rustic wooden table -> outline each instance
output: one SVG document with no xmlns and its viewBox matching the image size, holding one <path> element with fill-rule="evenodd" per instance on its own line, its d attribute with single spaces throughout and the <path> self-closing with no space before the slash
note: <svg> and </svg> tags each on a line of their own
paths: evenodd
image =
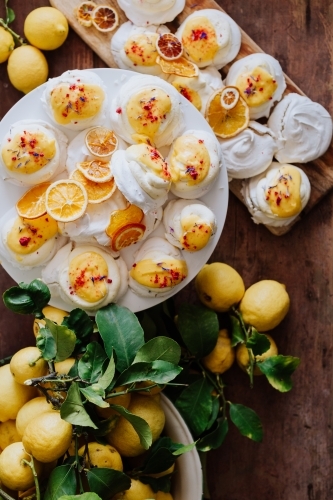
<svg viewBox="0 0 333 500">
<path fill-rule="evenodd" d="M 286 319 L 273 333 L 281 353 L 301 357 L 301 364 L 294 376 L 294 389 L 285 395 L 274 391 L 263 377 L 255 379 L 255 387 L 251 390 L 246 376 L 235 366 L 225 376 L 227 396 L 231 401 L 251 406 L 259 415 L 264 426 L 264 441 L 260 445 L 241 436 L 232 428 L 222 447 L 208 455 L 208 481 L 212 500 L 327 500 L 333 497 L 332 385 L 333 381 L 332 342 L 333 251 L 332 228 L 333 193 L 330 193 L 285 236 L 277 237 L 271 234 L 263 227 L 255 225 L 243 205 L 231 195 L 227 218 L 221 239 L 210 261 L 223 261 L 235 267 L 243 276 L 247 286 L 261 279 L 270 278 L 285 283 L 291 297 L 291 309 Z M 309 97 L 325 106 L 333 115 L 333 0 L 282 0 L 278 2 L 253 0 L 243 3 L 230 0 L 219 0 L 220 4 L 253 39 L 265 51 L 278 59 L 284 70 Z M 106 66 L 72 30 L 65 44 L 59 50 L 47 54 L 51 78 L 68 69 L 100 67 Z M 7 311 L 0 303 L 0 359 L 33 342 L 31 318 L 19 317 Z M 0 119 L 23 96 L 9 84 L 5 65 L 0 65 Z M 10 0 L 9 4 L 16 12 L 15 29 L 22 33 L 24 18 L 31 9 L 48 4 L 47 0 Z M 5 271 L 0 270 L 0 292 L 15 284 Z M 179 294 L 178 300 L 196 300 L 192 285 Z M 4 15 L 0 5 L 0 17 Z"/>
</svg>

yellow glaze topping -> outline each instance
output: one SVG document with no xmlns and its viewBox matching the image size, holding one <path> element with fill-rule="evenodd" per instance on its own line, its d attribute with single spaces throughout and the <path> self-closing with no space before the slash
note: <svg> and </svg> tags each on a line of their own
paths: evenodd
<svg viewBox="0 0 333 500">
<path fill-rule="evenodd" d="M 203 221 L 194 214 L 189 215 L 189 216 L 182 220 L 182 228 L 184 232 L 181 241 L 182 247 L 188 251 L 196 251 L 200 250 L 206 246 L 210 238 L 212 233 L 212 229 L 210 225 Z"/>
<path fill-rule="evenodd" d="M 89 84 L 81 84 L 79 81 L 75 84 L 63 83 L 55 87 L 51 93 L 51 106 L 54 118 L 57 123 L 64 125 L 93 117 L 98 114 L 102 106 L 105 96 L 104 90 L 99 85 Z"/>
<path fill-rule="evenodd" d="M 172 84 L 180 94 L 184 96 L 187 99 L 200 111 L 202 107 L 202 101 L 200 96 L 199 93 L 194 90 L 187 85 L 185 81 L 188 78 L 184 77 L 178 77 L 180 78 L 175 78 L 172 83 Z"/>
<path fill-rule="evenodd" d="M 272 99 L 275 92 L 278 86 L 276 81 L 271 74 L 261 67 L 256 67 L 252 72 L 241 74 L 236 81 L 236 85 L 239 89 L 241 94 L 246 101 L 249 107 L 255 107 L 263 104 Z"/>
<path fill-rule="evenodd" d="M 302 208 L 300 192 L 301 180 L 301 176 L 297 168 L 291 165 L 283 165 L 278 171 L 270 186 L 267 188 L 265 193 L 267 201 L 270 207 L 271 211 L 279 217 L 284 218 L 290 217 L 298 214 Z"/>
<path fill-rule="evenodd" d="M 113 282 L 108 277 L 108 265 L 104 258 L 99 254 L 90 250 L 89 252 L 85 252 L 73 258 L 70 263 L 68 272 L 69 276 L 70 289 L 70 293 L 74 293 L 82 299 L 90 303 L 98 302 L 106 296 L 108 291 L 108 287 L 107 283 Z"/>
<path fill-rule="evenodd" d="M 57 222 L 49 215 L 44 215 L 35 219 L 28 219 L 17 217 L 13 225 L 11 230 L 7 235 L 7 245 L 11 251 L 18 255 L 26 255 L 37 251 L 45 242 L 53 237 L 57 234 L 58 230 Z"/>
<path fill-rule="evenodd" d="M 170 180 L 171 176 L 168 165 L 158 150 L 146 144 L 142 143 L 137 145 L 131 146 L 131 150 L 134 151 L 134 155 L 137 161 L 143 164 L 156 175 L 165 179 Z"/>
<path fill-rule="evenodd" d="M 172 105 L 170 97 L 166 92 L 161 89 L 155 88 L 145 89 L 133 95 L 129 100 L 127 104 L 126 111 L 129 123 L 136 133 L 148 136 L 152 141 L 158 132 L 160 126 L 166 118 L 166 116 L 171 110 Z"/>
<path fill-rule="evenodd" d="M 2 148 L 2 156 L 4 164 L 8 170 L 24 174 L 31 174 L 43 168 L 56 154 L 56 143 L 55 139 L 48 136 L 42 132 L 34 132 L 32 133 L 27 130 L 20 134 L 16 134 L 14 137 L 7 140 L 7 144 Z"/>
<path fill-rule="evenodd" d="M 189 185 L 193 185 L 201 183 L 208 174 L 210 166 L 210 156 L 203 139 L 199 139 L 193 135 L 180 136 L 174 143 L 173 150 L 170 160 L 171 176 L 173 182 L 183 181 L 187 181 Z"/>
<path fill-rule="evenodd" d="M 131 36 L 127 41 L 124 46 L 124 50 L 127 56 L 135 66 L 146 66 L 148 67 L 156 65 L 156 58 L 158 54 L 156 47 L 156 42 L 159 35 L 155 33 L 149 34 L 140 34 Z"/>
<path fill-rule="evenodd" d="M 150 259 L 143 260 L 134 264 L 130 272 L 130 276 L 141 285 L 150 288 L 159 288 L 174 287 L 183 281 L 187 275 L 187 266 L 185 261 L 172 258 L 173 257 L 163 258 L 163 261 L 157 263 Z"/>
<path fill-rule="evenodd" d="M 213 60 L 219 48 L 215 29 L 212 23 L 206 17 L 202 16 L 203 17 L 196 17 L 186 22 L 182 37 L 182 41 L 185 52 L 192 61 L 196 63 L 208 63 Z"/>
</svg>

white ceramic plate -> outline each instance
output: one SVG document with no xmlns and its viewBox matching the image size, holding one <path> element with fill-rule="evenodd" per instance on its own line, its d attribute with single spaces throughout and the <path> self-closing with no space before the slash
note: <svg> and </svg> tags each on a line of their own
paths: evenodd
<svg viewBox="0 0 333 500">
<path fill-rule="evenodd" d="M 217 219 L 217 232 L 206 247 L 198 253 L 183 252 L 189 271 L 187 278 L 170 292 L 170 296 L 176 293 L 194 278 L 201 268 L 208 260 L 218 242 L 224 225 L 228 203 L 228 180 L 225 165 L 223 164 L 219 177 L 210 192 L 201 198 L 215 214 Z M 50 123 L 49 118 L 43 109 L 40 99 L 46 84 L 44 84 L 25 96 L 13 106 L 0 123 L 0 142 L 14 122 L 25 119 L 40 119 Z M 124 83 L 138 73 L 117 69 L 94 69 L 93 71 L 100 76 L 106 85 L 110 102 Z M 179 98 L 184 115 L 187 129 L 204 130 L 213 133 L 205 119 L 188 100 L 179 94 Z M 18 200 L 27 189 L 13 185 L 0 179 L 0 214 L 3 214 L 15 205 Z M 136 295 L 129 289 L 126 294 L 119 300 L 119 304 L 127 307 L 134 312 L 146 309 L 155 305 L 167 298 L 144 298 Z M 14 267 L 4 260 L 0 263 L 8 273 L 15 281 L 28 283 L 34 279 L 41 277 L 41 267 L 37 267 L 31 270 L 23 271 Z M 133 245 L 120 252 L 130 270 L 134 259 L 133 255 L 140 245 Z M 69 311 L 70 306 L 59 298 L 51 298 L 50 304 Z M 59 127 L 71 141 L 79 132 Z M 164 236 L 164 227 L 162 223 L 152 234 L 154 236 Z"/>
</svg>

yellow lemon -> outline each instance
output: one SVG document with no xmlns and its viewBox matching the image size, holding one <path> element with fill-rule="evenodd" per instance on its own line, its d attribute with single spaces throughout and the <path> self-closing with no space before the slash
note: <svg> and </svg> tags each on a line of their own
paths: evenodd
<svg viewBox="0 0 333 500">
<path fill-rule="evenodd" d="M 30 45 L 23 45 L 13 50 L 8 60 L 7 70 L 9 79 L 12 85 L 19 90 L 26 94 L 45 82 L 46 82 L 48 75 L 48 63 L 43 53 L 37 48 Z"/>
<path fill-rule="evenodd" d="M 156 495 L 150 486 L 145 484 L 138 480 L 131 479 L 131 485 L 129 489 L 116 495 L 113 500 L 156 500 Z"/>
<path fill-rule="evenodd" d="M 160 491 L 159 490 L 156 494 L 156 500 L 173 500 L 173 495 L 172 497 L 171 493 L 167 493 Z"/>
<path fill-rule="evenodd" d="M 127 409 L 129 406 L 131 399 L 131 393 L 128 393 L 118 396 L 111 397 L 105 400 L 108 403 L 122 406 Z M 105 419 L 110 418 L 110 417 L 118 414 L 118 412 L 112 408 L 102 408 L 96 406 L 96 410 L 97 414 Z M 126 386 L 120 386 L 113 389 L 112 393 L 124 392 L 126 390 Z"/>
<path fill-rule="evenodd" d="M 15 420 L 8 420 L 5 422 L 0 423 L 0 449 L 4 450 L 7 446 L 15 442 L 17 442 L 21 441 L 21 438 L 16 428 L 16 424 Z"/>
<path fill-rule="evenodd" d="M 20 350 L 14 354 L 10 362 L 10 369 L 12 374 L 14 378 L 17 383 L 22 384 L 27 380 L 33 378 L 45 376 L 48 372 L 48 365 L 46 361 L 41 357 L 41 351 L 36 347 L 30 346 L 32 347 L 27 347 Z"/>
<path fill-rule="evenodd" d="M 206 356 L 202 358 L 202 362 L 203 366 L 213 373 L 219 374 L 223 373 L 231 367 L 235 359 L 235 351 L 233 347 L 231 347 L 231 340 L 228 335 L 228 331 L 225 329 L 219 330 L 219 335 L 215 346 L 213 350 Z"/>
<path fill-rule="evenodd" d="M 22 442 L 18 442 L 8 445 L 0 456 L 0 482 L 12 490 L 26 490 L 34 485 L 34 479 L 31 467 L 23 462 L 23 460 L 30 462 L 31 458 L 25 450 Z M 34 466 L 38 477 L 41 474 L 42 466 L 38 461 L 34 459 Z"/>
<path fill-rule="evenodd" d="M 70 370 L 76 361 L 75 358 L 70 357 L 63 361 L 55 363 L 55 371 L 59 374 L 63 375 L 67 375 Z"/>
<path fill-rule="evenodd" d="M 236 359 L 239 366 L 243 371 L 246 371 L 250 363 L 250 360 L 248 350 L 245 344 L 241 344 L 237 347 L 236 354 Z M 270 335 L 266 335 L 266 336 L 270 342 L 270 348 L 265 352 L 261 355 L 255 356 L 255 360 L 258 362 L 262 361 L 278 354 L 278 349 L 274 340 Z M 253 372 L 254 375 L 262 375 L 262 373 L 258 367 L 259 366 L 255 366 Z"/>
<path fill-rule="evenodd" d="M 290 299 L 286 289 L 285 285 L 273 280 L 263 280 L 254 284 L 247 289 L 239 306 L 239 310 L 243 316 L 244 322 L 253 326 L 260 332 L 266 332 L 276 327 L 285 317 L 289 309 L 290 303 Z"/>
<path fill-rule="evenodd" d="M 158 473 L 148 474 L 150 476 L 156 478 L 160 478 L 162 477 L 173 473 L 175 468 L 175 464 L 169 467 L 169 468 L 162 472 Z"/>
<path fill-rule="evenodd" d="M 243 297 L 245 290 L 243 279 L 235 269 L 224 263 L 217 262 L 210 264 L 206 264 L 199 272 L 195 279 L 195 286 L 199 299 L 204 305 L 217 312 L 226 312 L 233 306 L 237 305 Z"/>
<path fill-rule="evenodd" d="M 123 471 L 123 465 L 121 457 L 117 450 L 112 446 L 108 444 L 106 445 L 100 444 L 96 442 L 90 442 L 87 446 L 86 466 L 90 468 L 96 467 L 105 468 L 109 468 L 121 471 Z M 85 455 L 86 447 L 84 444 L 78 451 L 78 455 L 83 456 Z"/>
<path fill-rule="evenodd" d="M 16 419 L 16 429 L 21 439 L 26 428 L 30 421 L 44 412 L 52 410 L 52 406 L 49 404 L 44 396 L 40 396 L 32 399 L 23 405 L 18 412 Z"/>
<path fill-rule="evenodd" d="M 46 6 L 35 9 L 29 13 L 24 22 L 24 34 L 28 41 L 34 46 L 42 50 L 54 50 L 61 46 L 65 41 L 67 37 L 69 28 L 66 17 L 56 8 Z"/>
<path fill-rule="evenodd" d="M 0 368 L 0 422 L 4 422 L 8 420 L 15 420 L 19 409 L 28 401 L 37 395 L 36 389 L 30 386 L 25 386 L 16 382 L 10 370 L 10 365 L 5 365 Z"/>
<path fill-rule="evenodd" d="M 15 46 L 14 40 L 11 34 L 6 30 L 2 27 L 0 27 L 0 63 L 6 62 L 14 48 Z"/>
<path fill-rule="evenodd" d="M 61 309 L 51 306 L 50 307 L 49 305 L 44 307 L 42 311 L 45 317 L 46 318 L 51 320 L 59 325 L 61 325 L 64 318 L 64 317 L 69 315 L 69 313 Z M 33 326 L 34 335 L 37 336 L 39 333 L 39 329 L 45 326 L 45 321 L 42 319 L 35 319 Z"/>
</svg>

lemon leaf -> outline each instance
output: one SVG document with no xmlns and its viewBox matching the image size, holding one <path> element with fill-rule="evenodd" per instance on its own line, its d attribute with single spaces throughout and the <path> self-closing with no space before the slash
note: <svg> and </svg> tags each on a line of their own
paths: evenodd
<svg viewBox="0 0 333 500">
<path fill-rule="evenodd" d="M 97 427 L 91 419 L 89 415 L 85 409 L 81 398 L 79 386 L 76 382 L 72 382 L 72 383 L 68 391 L 66 399 L 62 405 L 60 411 L 61 418 L 66 421 L 74 425 L 86 427 L 91 427 L 97 430 Z"/>
<path fill-rule="evenodd" d="M 211 383 L 205 378 L 201 378 L 182 391 L 181 395 L 175 400 L 175 405 L 183 416 L 187 424 L 195 436 L 199 436 L 207 427 L 212 411 L 212 399 L 211 394 L 213 387 Z"/>
<path fill-rule="evenodd" d="M 83 500 L 102 500 L 101 497 L 96 494 L 92 492 L 87 492 L 80 495 L 64 495 L 57 499 L 60 500 L 74 500 L 78 499 Z"/>
<path fill-rule="evenodd" d="M 61 497 L 65 495 L 75 495 L 76 491 L 76 479 L 75 468 L 71 465 L 62 465 L 57 467 L 52 471 L 48 481 L 47 488 L 44 495 L 43 500 L 57 500 Z"/>
<path fill-rule="evenodd" d="M 96 342 L 91 342 L 87 347 L 85 352 L 81 358 L 78 363 L 78 372 L 81 379 L 87 382 L 93 383 L 97 382 L 99 378 L 102 374 L 103 364 L 108 358 L 102 346 Z"/>
<path fill-rule="evenodd" d="M 145 463 L 143 468 L 141 469 L 140 474 L 144 475 L 147 474 L 154 474 L 163 472 L 170 468 L 175 462 L 177 457 L 175 457 L 169 449 L 165 448 L 158 448 L 155 452 L 150 454 L 149 459 Z"/>
<path fill-rule="evenodd" d="M 174 364 L 178 364 L 180 359 L 181 354 L 181 350 L 179 345 L 173 340 L 167 337 L 160 336 L 150 340 L 140 348 L 135 357 L 133 364 L 141 361 L 148 362 L 156 360 L 160 360 L 167 361 Z"/>
<path fill-rule="evenodd" d="M 296 369 L 300 363 L 300 359 L 296 357 L 291 356 L 275 355 L 277 356 L 272 356 L 265 360 L 261 362 L 257 362 L 257 365 L 263 374 L 266 375 L 268 381 L 273 387 L 281 392 L 288 392 L 292 387 L 291 375 Z"/>
<path fill-rule="evenodd" d="M 209 433 L 204 436 L 198 441 L 196 446 L 199 451 L 205 452 L 210 450 L 219 448 L 223 442 L 228 432 L 229 427 L 227 418 L 221 418 L 216 419 L 215 424 L 209 432 Z"/>
<path fill-rule="evenodd" d="M 115 364 L 113 356 L 113 352 L 107 367 L 102 376 L 99 378 L 98 383 L 103 389 L 107 389 L 110 385 L 114 377 L 115 371 Z"/>
<path fill-rule="evenodd" d="M 229 315 L 229 316 L 231 323 L 231 346 L 234 347 L 239 343 L 241 342 L 245 342 L 246 341 L 246 337 L 243 330 L 240 322 L 239 319 L 232 315 Z"/>
<path fill-rule="evenodd" d="M 21 314 L 34 314 L 38 318 L 43 318 L 44 316 L 42 310 L 48 303 L 51 296 L 48 287 L 40 280 L 35 279 L 29 284 L 21 283 L 17 286 L 12 287 L 5 291 L 3 295 L 3 300 L 6 307 L 16 313 Z"/>
<path fill-rule="evenodd" d="M 263 430 L 262 425 L 258 416 L 253 410 L 243 405 L 239 404 L 230 404 L 230 417 L 232 421 L 238 429 L 242 435 L 257 442 L 261 442 L 263 437 Z"/>
<path fill-rule="evenodd" d="M 251 330 L 252 332 L 250 337 L 249 338 L 246 343 L 246 347 L 251 349 L 253 353 L 254 356 L 261 355 L 267 351 L 270 347 L 270 342 L 266 335 L 262 334 L 259 333 L 256 329 L 252 327 Z"/>
<path fill-rule="evenodd" d="M 62 325 L 66 326 L 76 334 L 77 340 L 76 339 L 75 353 L 81 353 L 84 347 L 88 343 L 93 331 L 93 322 L 86 312 L 81 309 L 77 308 L 70 312 L 69 316 L 65 316 L 62 322 Z"/>
<path fill-rule="evenodd" d="M 94 491 L 98 495 L 102 498 L 111 498 L 116 494 L 122 491 L 129 489 L 131 485 L 131 481 L 129 477 L 122 472 L 113 469 L 101 468 L 95 468 L 87 471 L 87 477 L 90 489 Z"/>
<path fill-rule="evenodd" d="M 149 484 L 154 492 L 161 491 L 166 493 L 170 492 L 171 486 L 171 475 L 166 475 L 159 478 L 156 478 L 148 476 L 140 475 L 139 478 L 140 481 L 145 484 Z"/>
<path fill-rule="evenodd" d="M 120 375 L 117 381 L 117 385 L 120 386 L 143 381 L 150 380 L 158 384 L 162 384 L 167 383 L 174 379 L 182 370 L 182 368 L 172 363 L 160 360 L 157 360 L 150 363 L 146 362 L 139 362 L 132 365 Z"/>
<path fill-rule="evenodd" d="M 36 345 L 40 350 L 43 358 L 47 361 L 54 360 L 57 352 L 57 348 L 55 340 L 52 334 L 48 328 L 41 328 L 38 335 L 36 339 Z"/>
<path fill-rule="evenodd" d="M 110 405 L 103 399 L 105 395 L 104 389 L 103 389 L 97 385 L 99 384 L 94 384 L 94 385 L 86 387 L 80 388 L 80 392 L 84 395 L 87 400 L 96 405 L 102 408 L 106 408 Z"/>
<path fill-rule="evenodd" d="M 54 339 L 56 346 L 56 354 L 55 358 L 54 358 L 56 362 L 63 361 L 71 356 L 75 347 L 76 337 L 75 333 L 69 329 L 65 326 L 58 325 L 49 319 L 45 318 L 44 320 L 47 328 L 51 333 Z"/>
<path fill-rule="evenodd" d="M 203 306 L 196 305 L 182 304 L 179 310 L 177 326 L 184 342 L 189 351 L 194 355 L 199 358 L 206 356 L 212 351 L 216 344 L 218 338 L 219 326 L 217 314 L 213 311 Z"/>
<path fill-rule="evenodd" d="M 128 410 L 123 407 L 124 406 L 110 404 L 110 407 L 114 409 L 130 422 L 140 439 L 140 442 L 144 449 L 148 449 L 152 443 L 152 435 L 150 427 L 146 421 L 142 418 L 138 416 L 133 414 Z"/>
</svg>

